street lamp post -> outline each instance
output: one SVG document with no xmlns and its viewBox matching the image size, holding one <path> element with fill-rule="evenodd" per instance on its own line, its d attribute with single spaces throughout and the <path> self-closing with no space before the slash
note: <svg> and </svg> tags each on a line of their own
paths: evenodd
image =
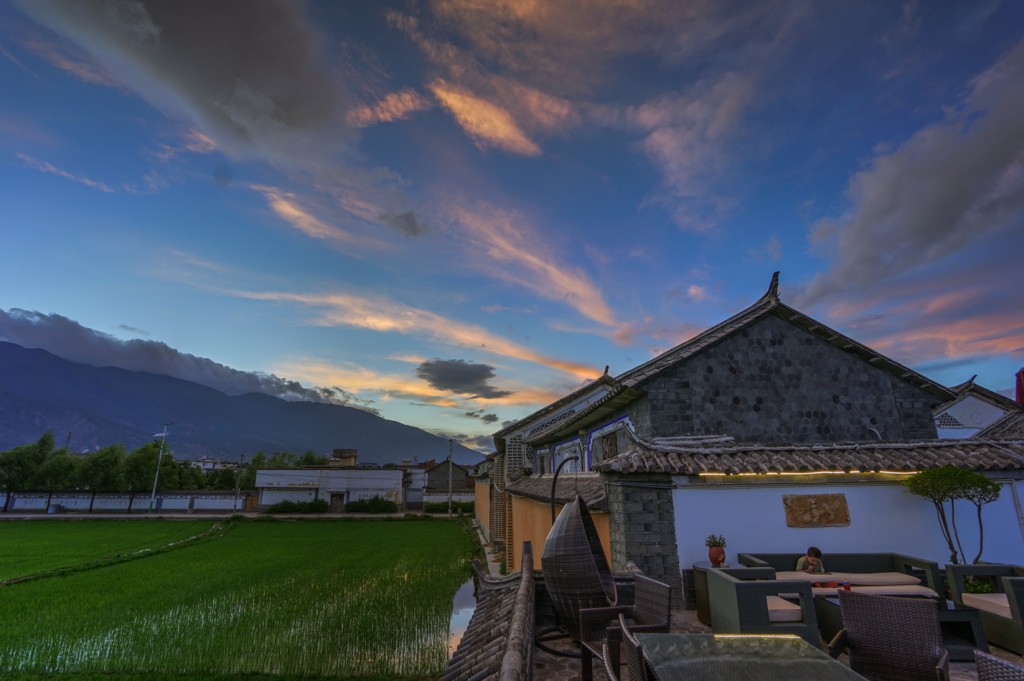
<svg viewBox="0 0 1024 681">
<path fill-rule="evenodd" d="M 237 507 L 240 494 L 240 478 L 242 473 L 242 469 L 244 461 L 244 455 L 239 455 L 239 463 L 236 475 L 236 483 L 235 496 L 233 504 L 233 512 L 237 512 Z"/>
<path fill-rule="evenodd" d="M 168 433 L 168 427 L 172 424 L 169 422 L 165 423 L 163 432 L 154 436 L 160 438 L 160 445 L 157 459 L 153 485 L 149 507 L 149 512 L 153 512 L 155 508 L 155 496 L 158 482 L 160 466 L 162 458 L 162 455 Z"/>
</svg>

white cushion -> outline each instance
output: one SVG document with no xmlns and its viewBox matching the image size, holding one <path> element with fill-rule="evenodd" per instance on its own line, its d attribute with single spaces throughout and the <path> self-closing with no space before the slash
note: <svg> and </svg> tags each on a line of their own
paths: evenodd
<svg viewBox="0 0 1024 681">
<path fill-rule="evenodd" d="M 785 622 L 802 622 L 802 610 L 800 606 L 777 596 L 770 595 L 766 597 L 769 616 L 769 621 L 778 623 Z"/>
<path fill-rule="evenodd" d="M 797 571 L 776 571 L 776 580 L 794 580 L 823 583 L 828 582 L 834 582 L 841 583 L 847 581 L 852 585 L 875 586 L 910 585 L 920 584 L 920 579 L 912 575 L 899 572 L 858 573 L 846 572 L 837 572 L 818 574 L 813 574 Z"/>
<path fill-rule="evenodd" d="M 964 604 L 985 611 L 1010 619 L 1012 616 L 1006 594 L 1002 593 L 964 593 L 962 596 Z"/>
<path fill-rule="evenodd" d="M 938 594 L 934 590 L 918 584 L 919 585 L 865 585 L 851 586 L 851 590 L 868 594 L 906 597 L 910 596 L 938 598 Z M 841 587 L 812 587 L 813 596 L 835 596 Z"/>
</svg>

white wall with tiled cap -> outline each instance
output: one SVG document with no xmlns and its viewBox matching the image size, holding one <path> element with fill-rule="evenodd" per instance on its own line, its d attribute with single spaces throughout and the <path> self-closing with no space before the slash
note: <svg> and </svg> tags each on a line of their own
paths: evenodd
<svg viewBox="0 0 1024 681">
<path fill-rule="evenodd" d="M 900 483 L 788 484 L 697 485 L 684 483 L 685 479 L 677 479 L 680 483 L 673 493 L 676 534 L 680 565 L 684 568 L 708 559 L 704 540 L 710 534 L 726 535 L 727 543 L 727 562 L 734 563 L 737 553 L 798 553 L 813 545 L 822 549 L 826 566 L 828 553 L 895 552 L 935 561 L 942 567 L 949 562 L 949 554 L 932 502 L 908 493 Z M 1024 501 L 1024 481 L 1004 480 L 1000 499 L 983 507 L 985 547 L 983 561 L 1024 564 L 1024 538 L 1017 500 Z M 845 527 L 787 528 L 782 496 L 792 494 L 830 494 L 845 493 L 850 513 L 850 525 Z M 975 505 L 960 500 L 957 504 L 957 525 L 966 558 L 960 562 L 971 562 L 978 550 L 978 531 Z"/>
</svg>

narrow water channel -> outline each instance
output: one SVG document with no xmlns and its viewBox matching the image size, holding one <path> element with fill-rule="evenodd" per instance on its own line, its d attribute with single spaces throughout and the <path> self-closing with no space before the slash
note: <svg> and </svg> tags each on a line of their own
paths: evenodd
<svg viewBox="0 0 1024 681">
<path fill-rule="evenodd" d="M 474 591 L 474 581 L 471 579 L 459 587 L 454 596 L 450 626 L 449 657 L 453 654 L 460 642 L 468 626 L 470 620 L 475 610 L 476 602 Z"/>
</svg>

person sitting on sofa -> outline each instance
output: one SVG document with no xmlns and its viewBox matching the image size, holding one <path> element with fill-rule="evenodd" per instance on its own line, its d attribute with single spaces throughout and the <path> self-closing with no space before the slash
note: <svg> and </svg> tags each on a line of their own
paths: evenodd
<svg viewBox="0 0 1024 681">
<path fill-rule="evenodd" d="M 812 574 L 827 574 L 822 561 L 822 554 L 819 548 L 813 546 L 808 548 L 806 554 L 798 559 L 796 566 L 796 570 Z"/>
</svg>

